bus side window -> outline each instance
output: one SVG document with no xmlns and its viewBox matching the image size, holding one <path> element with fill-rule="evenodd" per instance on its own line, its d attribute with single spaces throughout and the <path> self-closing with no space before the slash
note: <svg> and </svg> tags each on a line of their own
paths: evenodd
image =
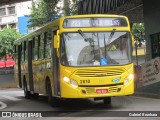
<svg viewBox="0 0 160 120">
<path fill-rule="evenodd" d="M 24 43 L 25 42 L 21 43 L 21 61 L 23 64 L 24 60 Z"/>
<path fill-rule="evenodd" d="M 47 38 L 47 32 L 45 32 L 44 35 L 44 58 L 46 58 L 46 50 Z"/>
<path fill-rule="evenodd" d="M 39 55 L 39 59 L 43 59 L 44 57 L 44 34 L 41 34 L 40 37 L 40 42 Z"/>
<path fill-rule="evenodd" d="M 32 60 L 34 60 L 34 56 L 35 52 L 34 50 L 35 46 L 35 38 L 34 36 L 32 43 Z"/>
<path fill-rule="evenodd" d="M 38 50 L 37 53 L 38 51 L 38 59 L 40 59 L 40 41 L 41 37 L 42 36 L 38 35 L 38 48 L 37 46 Z"/>
<path fill-rule="evenodd" d="M 26 42 L 26 59 L 28 62 L 28 42 Z"/>
<path fill-rule="evenodd" d="M 44 42 L 45 46 L 44 48 L 46 49 L 44 50 L 45 52 L 44 51 L 45 58 L 50 58 L 51 56 L 51 49 L 50 45 L 51 45 L 52 34 L 49 30 L 49 32 L 45 32 L 45 37 L 44 35 L 45 43 Z"/>
<path fill-rule="evenodd" d="M 24 61 L 26 61 L 26 55 L 27 57 L 26 50 L 26 41 L 24 41 L 23 52 L 24 56 L 22 57 L 24 57 Z"/>
<path fill-rule="evenodd" d="M 34 60 L 38 60 L 38 36 L 36 36 L 34 40 Z"/>
</svg>

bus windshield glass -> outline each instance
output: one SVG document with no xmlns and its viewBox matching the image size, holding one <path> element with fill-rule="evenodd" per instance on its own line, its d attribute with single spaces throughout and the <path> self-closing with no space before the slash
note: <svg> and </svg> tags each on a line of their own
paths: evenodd
<svg viewBox="0 0 160 120">
<path fill-rule="evenodd" d="M 118 65 L 122 65 L 131 63 L 131 38 L 129 32 L 120 32 L 115 30 L 108 32 L 84 32 L 80 30 L 79 31 L 71 33 L 72 32 L 66 33 L 62 33 L 61 40 L 61 51 L 60 55 L 61 63 L 62 64 L 66 66 L 101 66 Z"/>
</svg>

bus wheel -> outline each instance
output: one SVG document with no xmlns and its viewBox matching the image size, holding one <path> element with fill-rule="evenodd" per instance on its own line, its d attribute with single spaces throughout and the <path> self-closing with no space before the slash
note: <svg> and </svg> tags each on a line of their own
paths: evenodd
<svg viewBox="0 0 160 120">
<path fill-rule="evenodd" d="M 103 99 L 104 104 L 111 104 L 111 97 L 108 97 L 106 98 Z"/>
<path fill-rule="evenodd" d="M 49 104 L 54 107 L 57 107 L 59 103 L 58 98 L 52 96 L 52 91 L 51 86 L 49 81 L 47 84 L 47 88 L 48 102 Z"/>
<path fill-rule="evenodd" d="M 31 96 L 35 99 L 38 99 L 39 98 L 39 94 L 37 93 L 35 93 Z"/>
<path fill-rule="evenodd" d="M 24 95 L 26 99 L 30 99 L 31 95 L 27 88 L 27 84 L 25 80 L 24 80 L 23 84 L 24 90 Z"/>
</svg>

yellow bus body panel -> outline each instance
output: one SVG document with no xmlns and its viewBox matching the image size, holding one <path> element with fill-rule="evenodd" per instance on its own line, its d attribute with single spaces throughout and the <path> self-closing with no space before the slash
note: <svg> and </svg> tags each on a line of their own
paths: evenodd
<svg viewBox="0 0 160 120">
<path fill-rule="evenodd" d="M 98 97 L 117 96 L 130 95 L 134 93 L 134 80 L 133 78 L 131 79 L 126 83 L 124 82 L 127 77 L 131 74 L 133 74 L 133 64 L 129 64 L 131 65 L 121 66 L 115 66 L 99 67 L 77 68 L 67 67 L 61 66 L 61 75 L 60 79 L 61 87 L 61 97 L 64 98 L 87 98 Z M 67 77 L 71 79 L 76 81 L 78 83 L 78 87 L 76 88 L 75 88 L 68 83 L 63 80 L 64 77 Z M 106 89 L 109 91 L 106 93 L 102 93 L 100 94 L 96 93 L 97 88 L 98 89 Z M 112 81 L 115 79 L 120 77 L 120 81 L 116 82 L 116 83 Z M 98 76 L 97 73 L 102 74 L 106 74 L 106 76 L 101 76 L 103 77 Z M 90 83 L 85 83 L 85 81 L 88 81 L 89 79 Z M 83 91 L 86 91 L 86 93 L 81 92 Z M 84 80 L 84 84 L 83 82 Z"/>
</svg>

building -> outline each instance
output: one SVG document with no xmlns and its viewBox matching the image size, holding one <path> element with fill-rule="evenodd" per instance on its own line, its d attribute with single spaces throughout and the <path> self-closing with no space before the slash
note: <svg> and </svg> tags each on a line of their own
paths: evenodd
<svg viewBox="0 0 160 120">
<path fill-rule="evenodd" d="M 31 9 L 31 1 L 26 1 L 28 2 L 23 2 L 14 4 L 6 5 L 0 7 L 0 30 L 3 30 L 6 26 L 7 28 L 10 27 L 16 29 L 18 32 L 23 33 L 28 33 L 27 28 L 27 21 L 28 17 L 25 17 L 30 14 L 31 10 L 30 7 Z"/>
<path fill-rule="evenodd" d="M 160 14 L 159 10 L 160 12 L 160 8 L 159 6 L 160 2 L 159 0 L 155 0 L 149 1 L 143 0 L 144 17 L 145 30 L 146 34 L 147 44 L 146 43 L 147 47 L 147 60 L 150 60 L 156 57 L 160 57 Z"/>
</svg>

